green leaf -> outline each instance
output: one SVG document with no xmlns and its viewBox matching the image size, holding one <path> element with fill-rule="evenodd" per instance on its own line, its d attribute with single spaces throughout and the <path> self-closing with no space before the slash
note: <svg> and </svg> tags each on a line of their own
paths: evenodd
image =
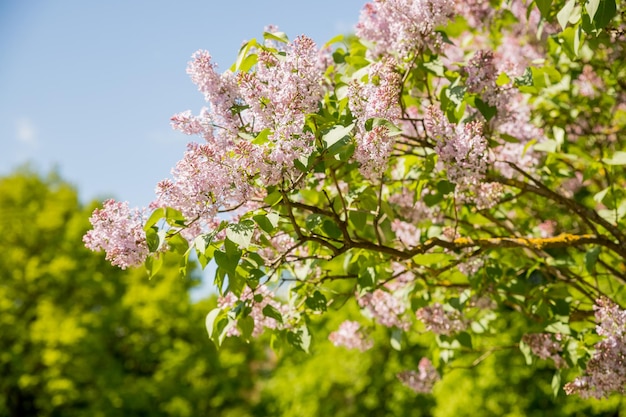
<svg viewBox="0 0 626 417">
<path fill-rule="evenodd" d="M 313 310 L 320 311 L 326 311 L 327 307 L 327 300 L 325 296 L 320 292 L 316 290 L 313 294 L 307 297 L 305 301 L 306 306 Z"/>
<path fill-rule="evenodd" d="M 589 17 L 593 20 L 599 7 L 600 1 L 601 0 L 587 0 L 585 4 L 585 8 Z"/>
<path fill-rule="evenodd" d="M 597 262 L 600 252 L 600 247 L 599 246 L 593 248 L 585 253 L 585 268 L 587 272 L 591 274 L 595 273 L 595 266 Z"/>
<path fill-rule="evenodd" d="M 236 62 L 231 66 L 230 70 L 233 72 L 241 71 L 244 72 L 248 71 L 249 68 L 245 68 L 244 62 L 246 59 L 250 50 L 258 46 L 256 39 L 252 39 L 245 43 L 240 49 Z"/>
<path fill-rule="evenodd" d="M 205 234 L 197 236 L 194 240 L 193 246 L 196 248 L 196 254 L 199 261 L 203 269 L 208 265 L 209 261 L 214 257 L 215 247 L 211 246 L 212 241 L 216 234 L 216 231 L 211 233 Z"/>
<path fill-rule="evenodd" d="M 616 15 L 617 13 L 616 3 L 615 0 L 595 0 L 593 3 L 597 2 L 596 12 L 594 14 L 592 18 L 594 25 L 597 29 L 602 29 L 606 27 Z M 590 12 L 589 14 L 591 17 L 592 15 Z"/>
<path fill-rule="evenodd" d="M 547 332 L 554 333 L 558 333 L 568 335 L 572 332 L 571 331 L 569 325 L 565 323 L 558 321 L 553 323 L 552 323 L 545 327 L 545 331 Z"/>
<path fill-rule="evenodd" d="M 552 0 L 535 0 L 535 2 L 541 14 L 544 19 L 547 19 L 550 13 L 551 8 L 552 4 Z"/>
<path fill-rule="evenodd" d="M 230 249 L 228 244 L 229 240 L 228 239 L 224 242 L 227 249 L 224 253 L 224 251 L 216 250 L 214 254 L 214 258 L 218 267 L 226 273 L 229 277 L 232 280 L 236 279 L 236 270 L 241 257 L 241 251 L 234 250 Z M 231 242 L 230 245 L 234 245 Z"/>
<path fill-rule="evenodd" d="M 306 229 L 312 232 L 323 224 L 323 216 L 319 214 L 315 213 L 308 215 L 305 221 Z"/>
<path fill-rule="evenodd" d="M 451 102 L 457 105 L 460 105 L 463 101 L 465 95 L 466 89 L 466 87 L 458 85 L 445 90 L 445 95 L 449 98 Z"/>
<path fill-rule="evenodd" d="M 302 326 L 298 328 L 291 332 L 287 333 L 287 340 L 291 345 L 300 349 L 309 354 L 309 350 L 311 341 L 311 336 L 309 330 L 306 325 L 302 325 Z"/>
<path fill-rule="evenodd" d="M 577 25 L 575 26 L 566 28 L 562 33 L 561 36 L 564 42 L 565 51 L 569 54 L 570 58 L 578 58 L 580 53 L 582 29 L 581 25 Z"/>
<path fill-rule="evenodd" d="M 279 323 L 283 323 L 283 320 L 282 315 L 276 308 L 269 304 L 267 304 L 263 309 L 262 311 L 265 317 L 273 318 L 274 319 Z"/>
<path fill-rule="evenodd" d="M 527 67 L 523 75 L 518 77 L 515 77 L 514 81 L 514 85 L 519 87 L 522 86 L 532 86 L 534 85 L 533 80 L 533 73 L 531 69 Z"/>
<path fill-rule="evenodd" d="M 264 198 L 264 202 L 270 206 L 273 206 L 279 203 L 282 199 L 282 195 L 280 191 L 278 190 L 274 190 L 272 191 L 268 191 L 268 195 Z"/>
<path fill-rule="evenodd" d="M 252 334 L 254 330 L 255 324 L 253 317 L 248 315 L 244 317 L 239 317 L 237 320 L 237 327 L 241 330 L 241 334 L 242 338 L 246 341 L 250 341 L 252 337 Z"/>
<path fill-rule="evenodd" d="M 496 85 L 499 86 L 503 86 L 509 84 L 511 81 L 510 77 L 505 73 L 503 71 L 502 74 L 501 72 L 496 80 Z"/>
<path fill-rule="evenodd" d="M 208 313 L 205 319 L 205 325 L 207 332 L 208 335 L 211 340 L 213 340 L 213 338 L 215 327 L 216 321 L 221 314 L 222 312 L 223 311 L 219 308 L 215 308 Z"/>
<path fill-rule="evenodd" d="M 161 238 L 159 233 L 159 229 L 155 227 L 151 227 L 146 229 L 145 233 L 146 237 L 146 243 L 150 252 L 156 252 L 159 248 L 161 244 Z"/>
<path fill-rule="evenodd" d="M 227 312 L 219 308 L 215 308 L 208 313 L 205 320 L 205 326 L 210 340 L 212 340 L 217 347 L 220 347 L 229 329 L 236 325 L 236 321 L 232 312 Z"/>
<path fill-rule="evenodd" d="M 622 151 L 617 151 L 613 154 L 613 158 L 606 158 L 602 159 L 603 162 L 608 165 L 626 165 L 626 152 Z"/>
<path fill-rule="evenodd" d="M 376 269 L 372 266 L 366 266 L 362 265 L 358 275 L 357 279 L 360 292 L 363 292 L 374 288 L 377 281 L 377 273 Z"/>
<path fill-rule="evenodd" d="M 287 37 L 286 33 L 282 32 L 265 32 L 264 31 L 263 36 L 265 40 L 272 40 L 277 41 L 283 43 L 288 43 L 289 41 L 288 37 Z"/>
<path fill-rule="evenodd" d="M 557 14 L 557 21 L 564 31 L 574 10 L 576 4 L 576 0 L 569 0 L 564 6 Z"/>
<path fill-rule="evenodd" d="M 252 237 L 254 233 L 255 226 L 253 221 L 247 219 L 235 224 L 229 224 L 226 230 L 226 235 L 230 241 L 237 244 L 241 249 L 246 249 L 249 247 Z"/>
<path fill-rule="evenodd" d="M 169 207 L 165 209 L 165 216 L 166 220 L 169 225 L 174 226 L 180 227 L 185 226 L 186 219 L 180 211 Z"/>
<path fill-rule="evenodd" d="M 154 225 L 161 219 L 166 216 L 165 215 L 165 208 L 158 208 L 153 211 L 144 226 L 144 230 L 148 230 Z"/>
<path fill-rule="evenodd" d="M 552 392 L 555 398 L 557 397 L 561 387 L 561 371 L 557 370 L 554 375 L 552 379 L 551 384 Z"/>
<path fill-rule="evenodd" d="M 355 125 L 354 123 L 347 126 L 335 126 L 325 134 L 321 137 L 325 145 L 325 149 L 330 149 L 334 145 L 340 142 L 340 141 L 344 142 L 346 139 L 349 140 L 349 136 Z"/>
<path fill-rule="evenodd" d="M 397 351 L 401 351 L 402 349 L 402 337 L 403 333 L 402 330 L 398 329 L 393 329 L 392 333 L 391 334 L 390 343 L 393 349 Z"/>
<path fill-rule="evenodd" d="M 436 187 L 439 193 L 440 193 L 444 195 L 454 192 L 456 185 L 446 180 L 442 180 L 437 183 Z"/>
<path fill-rule="evenodd" d="M 163 264 L 163 256 L 152 255 L 154 256 L 152 256 L 147 257 L 145 263 L 145 267 L 147 271 L 148 277 L 150 278 L 154 277 L 161 268 Z"/>
<path fill-rule="evenodd" d="M 523 355 L 525 359 L 527 365 L 532 365 L 533 361 L 533 357 L 532 352 L 530 348 L 527 344 L 522 341 L 520 341 L 519 345 L 519 349 L 520 351 Z"/>
<path fill-rule="evenodd" d="M 497 109 L 495 106 L 491 106 L 483 101 L 479 98 L 476 98 L 475 101 L 476 108 L 480 111 L 487 121 L 491 120 L 496 114 L 497 113 Z"/>
<path fill-rule="evenodd" d="M 428 62 L 424 63 L 423 66 L 425 68 L 430 72 L 434 74 L 439 77 L 444 77 L 445 71 L 442 61 L 439 59 L 435 59 L 435 60 Z"/>
<path fill-rule="evenodd" d="M 598 203 L 602 203 L 602 202 L 608 193 L 611 189 L 611 187 L 608 187 L 604 189 L 595 194 L 594 193 L 593 200 Z"/>
<path fill-rule="evenodd" d="M 356 230 L 360 231 L 364 229 L 367 223 L 367 213 L 363 211 L 357 210 L 349 211 L 348 216 L 349 220 L 352 224 Z"/>
<path fill-rule="evenodd" d="M 537 151 L 549 153 L 553 153 L 557 152 L 558 146 L 558 145 L 557 141 L 550 139 L 549 139 L 537 144 L 532 148 Z"/>
<path fill-rule="evenodd" d="M 253 216 L 254 221 L 258 224 L 261 229 L 267 233 L 271 233 L 278 226 L 279 216 L 276 212 L 272 212 L 265 214 L 261 214 Z"/>
<path fill-rule="evenodd" d="M 167 239 L 169 247 L 179 254 L 184 254 L 188 251 L 189 247 L 189 243 L 179 232 L 168 237 Z"/>
<path fill-rule="evenodd" d="M 327 219 L 323 221 L 322 226 L 322 230 L 330 237 L 336 239 L 340 238 L 342 236 L 342 232 L 338 225 L 334 220 Z"/>
<path fill-rule="evenodd" d="M 467 332 L 460 332 L 456 337 L 456 338 L 462 346 L 471 349 L 473 349 L 472 344 L 472 340 L 471 335 Z"/>
</svg>

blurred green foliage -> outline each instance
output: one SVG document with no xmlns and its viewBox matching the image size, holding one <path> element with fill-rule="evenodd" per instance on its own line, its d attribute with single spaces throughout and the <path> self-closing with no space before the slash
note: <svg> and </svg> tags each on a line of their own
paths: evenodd
<svg viewBox="0 0 626 417">
<path fill-rule="evenodd" d="M 529 368 L 518 350 L 501 350 L 485 356 L 477 366 L 451 370 L 435 387 L 433 396 L 417 395 L 397 382 L 396 372 L 414 367 L 435 341 L 428 334 L 414 335 L 401 354 L 389 345 L 390 330 L 375 328 L 376 347 L 364 353 L 334 347 L 325 337 L 346 318 L 364 321 L 355 304 L 348 303 L 333 314 L 312 319 L 310 324 L 316 336 L 309 355 L 288 346 L 276 353 L 269 350 L 267 336 L 246 344 L 238 338 L 227 338 L 219 354 L 207 337 L 203 322 L 205 314 L 216 306 L 214 297 L 193 303 L 188 292 L 200 281 L 196 272 L 180 280 L 176 263 L 167 258 L 160 273 L 150 281 L 143 270 L 123 270 L 110 266 L 103 256 L 84 249 L 82 241 L 93 206 L 82 206 L 74 189 L 54 174 L 43 178 L 26 169 L 0 180 L 0 382 L 0 417 L 53 416 L 432 416 L 615 416 L 626 413 L 626 403 L 618 396 L 604 402 L 552 394 L 551 382 L 554 371 L 549 364 L 539 361 Z M 497 326 L 509 331 L 493 335 L 501 347 L 518 340 L 523 332 L 502 316 Z"/>
<path fill-rule="evenodd" d="M 210 300 L 193 305 L 188 290 L 199 282 L 197 274 L 179 280 L 177 263 L 166 262 L 159 277 L 148 281 L 144 270 L 123 271 L 108 264 L 100 254 L 95 254 L 84 248 L 82 237 L 88 228 L 88 217 L 94 207 L 82 207 L 74 189 L 53 174 L 43 179 L 26 169 L 0 180 L 0 335 L 0 416 L 186 416 L 209 415 L 218 409 L 223 416 L 249 416 L 255 375 L 252 365 L 260 353 L 252 346 L 241 343 L 217 356 L 215 349 L 206 336 L 202 319 L 212 306 Z"/>
</svg>

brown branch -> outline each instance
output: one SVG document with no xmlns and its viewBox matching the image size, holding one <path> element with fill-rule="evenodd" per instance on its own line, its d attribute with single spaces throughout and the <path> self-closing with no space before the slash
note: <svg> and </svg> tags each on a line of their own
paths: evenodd
<svg viewBox="0 0 626 417">
<path fill-rule="evenodd" d="M 558 203 L 568 208 L 581 217 L 596 234 L 595 228 L 591 222 L 600 225 L 618 240 L 618 242 L 626 242 L 626 236 L 615 226 L 603 218 L 596 212 L 586 207 L 571 199 L 569 199 L 551 190 L 537 180 L 520 169 L 514 164 L 509 164 L 515 169 L 527 178 L 533 181 L 534 185 L 515 179 L 498 176 L 494 176 L 489 178 L 501 184 L 511 186 L 540 195 Z M 626 251 L 616 244 L 617 251 L 621 256 L 626 256 Z"/>
</svg>

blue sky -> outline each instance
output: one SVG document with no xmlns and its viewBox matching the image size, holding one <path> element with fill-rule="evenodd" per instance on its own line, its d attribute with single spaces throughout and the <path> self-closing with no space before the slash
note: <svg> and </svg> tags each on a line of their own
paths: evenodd
<svg viewBox="0 0 626 417">
<path fill-rule="evenodd" d="M 168 119 L 175 113 L 190 109 L 196 114 L 205 103 L 185 72 L 190 56 L 198 49 L 208 49 L 222 70 L 232 65 L 242 41 L 261 36 L 265 26 L 275 24 L 292 39 L 301 34 L 309 35 L 320 45 L 340 33 L 351 32 L 365 0 L 332 0 L 303 1 L 269 0 L 210 1 L 118 0 L 96 1 L 72 0 L 0 0 L 0 175 L 9 173 L 19 165 L 29 162 L 42 174 L 55 167 L 66 180 L 77 186 L 83 201 L 112 197 L 130 202 L 131 206 L 144 206 L 153 200 L 155 183 L 170 175 L 170 170 L 182 156 L 188 137 L 171 130 Z"/>
</svg>

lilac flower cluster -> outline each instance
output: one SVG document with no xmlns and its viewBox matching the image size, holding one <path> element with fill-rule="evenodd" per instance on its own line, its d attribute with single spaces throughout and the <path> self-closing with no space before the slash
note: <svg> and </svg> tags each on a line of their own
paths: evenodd
<svg viewBox="0 0 626 417">
<path fill-rule="evenodd" d="M 488 50 L 478 50 L 465 67 L 467 75 L 466 85 L 468 90 L 473 93 L 482 93 L 483 91 L 492 92 L 495 85 L 497 75 L 497 71 L 493 59 L 493 52 Z"/>
<path fill-rule="evenodd" d="M 405 247 L 409 248 L 417 246 L 420 242 L 421 231 L 417 227 L 411 223 L 408 223 L 396 218 L 392 221 L 391 225 L 391 229 L 395 234 L 397 238 Z"/>
<path fill-rule="evenodd" d="M 495 48 L 485 43 L 485 38 L 473 37 L 472 46 L 480 48 L 472 56 L 463 69 L 467 76 L 465 83 L 468 92 L 475 94 L 483 101 L 497 110 L 496 114 L 488 121 L 476 110 L 470 110 L 471 115 L 485 122 L 493 133 L 493 138 L 497 140 L 505 136 L 516 138 L 516 142 L 501 140 L 492 150 L 494 166 L 503 176 L 510 177 L 520 175 L 510 167 L 509 162 L 514 163 L 523 170 L 533 168 L 538 163 L 538 157 L 528 144 L 531 140 L 543 141 L 544 137 L 543 131 L 532 123 L 530 108 L 524 96 L 514 87 L 512 81 L 502 86 L 495 83 L 501 73 L 505 73 L 510 79 L 521 76 L 532 60 L 542 56 L 534 45 L 519 43 L 519 37 L 505 31 L 501 44 Z M 462 59 L 464 52 L 457 47 L 446 46 L 447 53 Z M 524 15 L 519 19 L 526 19 Z"/>
<path fill-rule="evenodd" d="M 131 210 L 126 202 L 117 202 L 112 199 L 105 201 L 102 209 L 96 209 L 90 218 L 93 229 L 87 232 L 83 238 L 86 247 L 94 251 L 105 250 L 106 258 L 113 265 L 118 266 L 122 269 L 141 265 L 145 260 L 149 252 L 143 227 L 143 215 L 138 209 Z"/>
<path fill-rule="evenodd" d="M 389 193 L 387 201 L 395 205 L 399 215 L 411 223 L 417 223 L 426 219 L 433 222 L 437 222 L 441 221 L 442 215 L 438 206 L 429 207 L 421 200 L 415 201 L 415 192 L 405 187 L 400 188 Z M 430 190 L 426 189 L 422 189 L 422 195 L 428 194 Z"/>
<path fill-rule="evenodd" d="M 436 382 L 440 380 L 440 375 L 434 367 L 429 359 L 423 357 L 418 364 L 418 370 L 404 371 L 398 374 L 397 377 L 403 384 L 417 393 L 423 393 L 427 394 L 432 392 L 433 387 Z"/>
<path fill-rule="evenodd" d="M 456 12 L 467 20 L 470 26 L 478 28 L 488 26 L 489 23 L 494 14 L 494 9 L 488 0 L 467 0 L 463 1 L 459 1 L 455 2 Z"/>
<path fill-rule="evenodd" d="M 356 35 L 376 44 L 371 51 L 374 56 L 379 56 L 384 54 L 397 53 L 403 59 L 409 55 L 425 48 L 435 49 L 437 45 L 441 40 L 435 32 L 436 28 L 448 22 L 455 12 L 455 2 L 451 0 L 376 0 L 372 3 L 367 3 L 362 10 L 356 29 Z"/>
<path fill-rule="evenodd" d="M 456 184 L 455 193 L 460 202 L 466 201 L 473 202 L 481 209 L 491 207 L 496 204 L 502 188 L 497 184 L 485 183 L 483 182 L 489 163 L 488 144 L 482 133 L 482 125 L 475 121 L 455 126 L 449 122 L 438 108 L 430 107 L 425 120 L 426 127 L 429 135 L 437 140 L 436 151 L 450 181 Z"/>
<path fill-rule="evenodd" d="M 584 375 L 565 385 L 564 389 L 567 394 L 578 394 L 584 398 L 592 397 L 599 398 L 606 397 L 613 393 L 626 394 L 626 310 L 621 309 L 617 304 L 606 298 L 599 298 L 594 306 L 596 323 L 596 332 L 605 338 L 595 345 L 595 352 L 588 362 Z"/>
<path fill-rule="evenodd" d="M 358 349 L 361 351 L 365 351 L 369 349 L 373 346 L 373 340 L 367 338 L 364 334 L 359 323 L 354 321 L 344 321 L 337 331 L 330 333 L 329 340 L 336 346 L 343 346 L 349 349 Z"/>
<path fill-rule="evenodd" d="M 549 359 L 553 360 L 557 368 L 567 368 L 567 363 L 560 355 L 562 348 L 560 343 L 561 335 L 559 334 L 554 335 L 550 333 L 533 333 L 531 334 L 525 334 L 522 338 L 522 342 L 528 346 L 534 355 L 542 359 Z"/>
<path fill-rule="evenodd" d="M 278 163 L 281 168 L 290 168 L 293 164 L 294 155 L 310 152 L 313 138 L 302 133 L 305 115 L 316 111 L 323 92 L 322 86 L 321 55 L 313 41 L 302 35 L 286 46 L 280 59 L 273 53 L 265 49 L 258 50 L 258 62 L 254 71 L 235 74 L 227 71 L 219 75 L 209 53 L 205 51 L 196 52 L 187 70 L 211 106 L 211 112 L 204 112 L 196 119 L 187 111 L 172 117 L 172 126 L 188 134 L 202 133 L 206 138 L 213 138 L 213 129 L 218 128 L 219 132 L 215 134 L 215 141 L 226 147 L 235 146 L 240 140 L 238 133 L 244 131 L 253 134 L 269 129 L 269 143 L 264 145 L 263 159 L 250 161 L 257 165 L 263 163 Z M 264 167 L 258 167 L 273 183 L 279 180 L 274 174 L 277 170 Z"/>
<path fill-rule="evenodd" d="M 578 90 L 579 95 L 589 98 L 593 99 L 598 95 L 598 91 L 601 91 L 603 87 L 603 82 L 601 78 L 595 73 L 590 65 L 585 65 L 582 70 L 582 72 L 576 80 L 574 80 L 573 84 Z"/>
<path fill-rule="evenodd" d="M 260 285 L 254 291 L 246 287 L 238 299 L 232 292 L 218 298 L 217 307 L 228 309 L 232 308 L 240 301 L 246 303 L 251 309 L 250 316 L 254 321 L 254 328 L 252 332 L 252 337 L 257 337 L 262 334 L 265 328 L 274 329 L 278 328 L 283 325 L 275 319 L 267 316 L 263 313 L 263 309 L 269 305 L 273 307 L 284 316 L 288 313 L 288 307 L 284 304 L 280 303 L 273 298 L 273 293 L 264 285 Z M 227 336 L 240 336 L 240 330 L 235 326 L 233 326 L 227 331 Z"/>
<path fill-rule="evenodd" d="M 357 298 L 359 306 L 371 314 L 377 322 L 387 327 L 396 327 L 406 331 L 410 326 L 410 322 L 402 316 L 406 310 L 406 305 L 393 294 L 387 291 L 381 289 L 377 289 L 373 292 L 364 294 Z"/>
<path fill-rule="evenodd" d="M 482 126 L 477 122 L 472 122 L 455 126 L 449 122 L 439 108 L 431 107 L 427 115 L 425 122 L 429 135 L 437 140 L 436 151 L 447 172 L 449 180 L 459 185 L 464 189 L 478 185 L 482 180 L 487 169 L 487 141 L 482 135 Z"/>
<path fill-rule="evenodd" d="M 369 67 L 367 81 L 355 80 L 349 85 L 348 92 L 351 111 L 360 122 L 357 126 L 356 145 L 354 157 L 359 164 L 361 173 L 368 179 L 373 179 L 385 170 L 394 142 L 387 127 L 383 125 L 377 125 L 367 132 L 365 125 L 367 120 L 376 118 L 386 120 L 393 124 L 398 124 L 402 113 L 399 103 L 400 76 L 395 70 L 395 62 L 389 58 L 381 61 L 374 63 Z"/>
<path fill-rule="evenodd" d="M 314 140 L 313 135 L 303 133 L 304 122 L 306 114 L 316 112 L 323 93 L 321 82 L 322 77 L 320 54 L 312 40 L 304 36 L 300 36 L 287 46 L 284 58 L 280 59 L 275 55 L 267 51 L 259 51 L 256 71 L 239 74 L 240 91 L 245 103 L 250 107 L 247 116 L 256 133 L 268 128 L 270 132 L 266 155 L 267 163 L 287 169 L 293 168 L 293 161 L 299 157 L 311 153 Z M 277 183 L 280 179 L 275 168 L 262 171 L 269 183 Z"/>
<path fill-rule="evenodd" d="M 242 159 L 231 158 L 224 148 L 213 142 L 201 144 L 190 142 L 183 158 L 176 165 L 172 172 L 174 180 L 168 179 L 159 182 L 156 189 L 157 201 L 153 204 L 158 207 L 172 207 L 182 212 L 186 219 L 209 223 L 216 216 L 219 207 L 234 207 L 246 201 L 252 191 L 246 174 L 250 175 L 246 164 L 237 163 Z"/>
<path fill-rule="evenodd" d="M 416 311 L 416 317 L 426 325 L 426 329 L 440 335 L 451 335 L 463 331 L 467 328 L 467 324 L 458 311 L 446 311 L 440 303 L 435 303 L 429 306 L 421 308 Z"/>
<path fill-rule="evenodd" d="M 236 133 L 241 126 L 241 122 L 231 110 L 236 105 L 242 103 L 234 73 L 227 71 L 222 74 L 218 74 L 216 65 L 212 62 L 212 58 L 209 52 L 204 50 L 199 50 L 193 54 L 192 61 L 188 63 L 187 72 L 194 83 L 198 86 L 198 90 L 204 94 L 205 100 L 211 105 L 211 114 L 204 113 L 205 118 L 209 119 L 202 123 L 208 126 L 216 125 L 232 133 Z"/>
</svg>

